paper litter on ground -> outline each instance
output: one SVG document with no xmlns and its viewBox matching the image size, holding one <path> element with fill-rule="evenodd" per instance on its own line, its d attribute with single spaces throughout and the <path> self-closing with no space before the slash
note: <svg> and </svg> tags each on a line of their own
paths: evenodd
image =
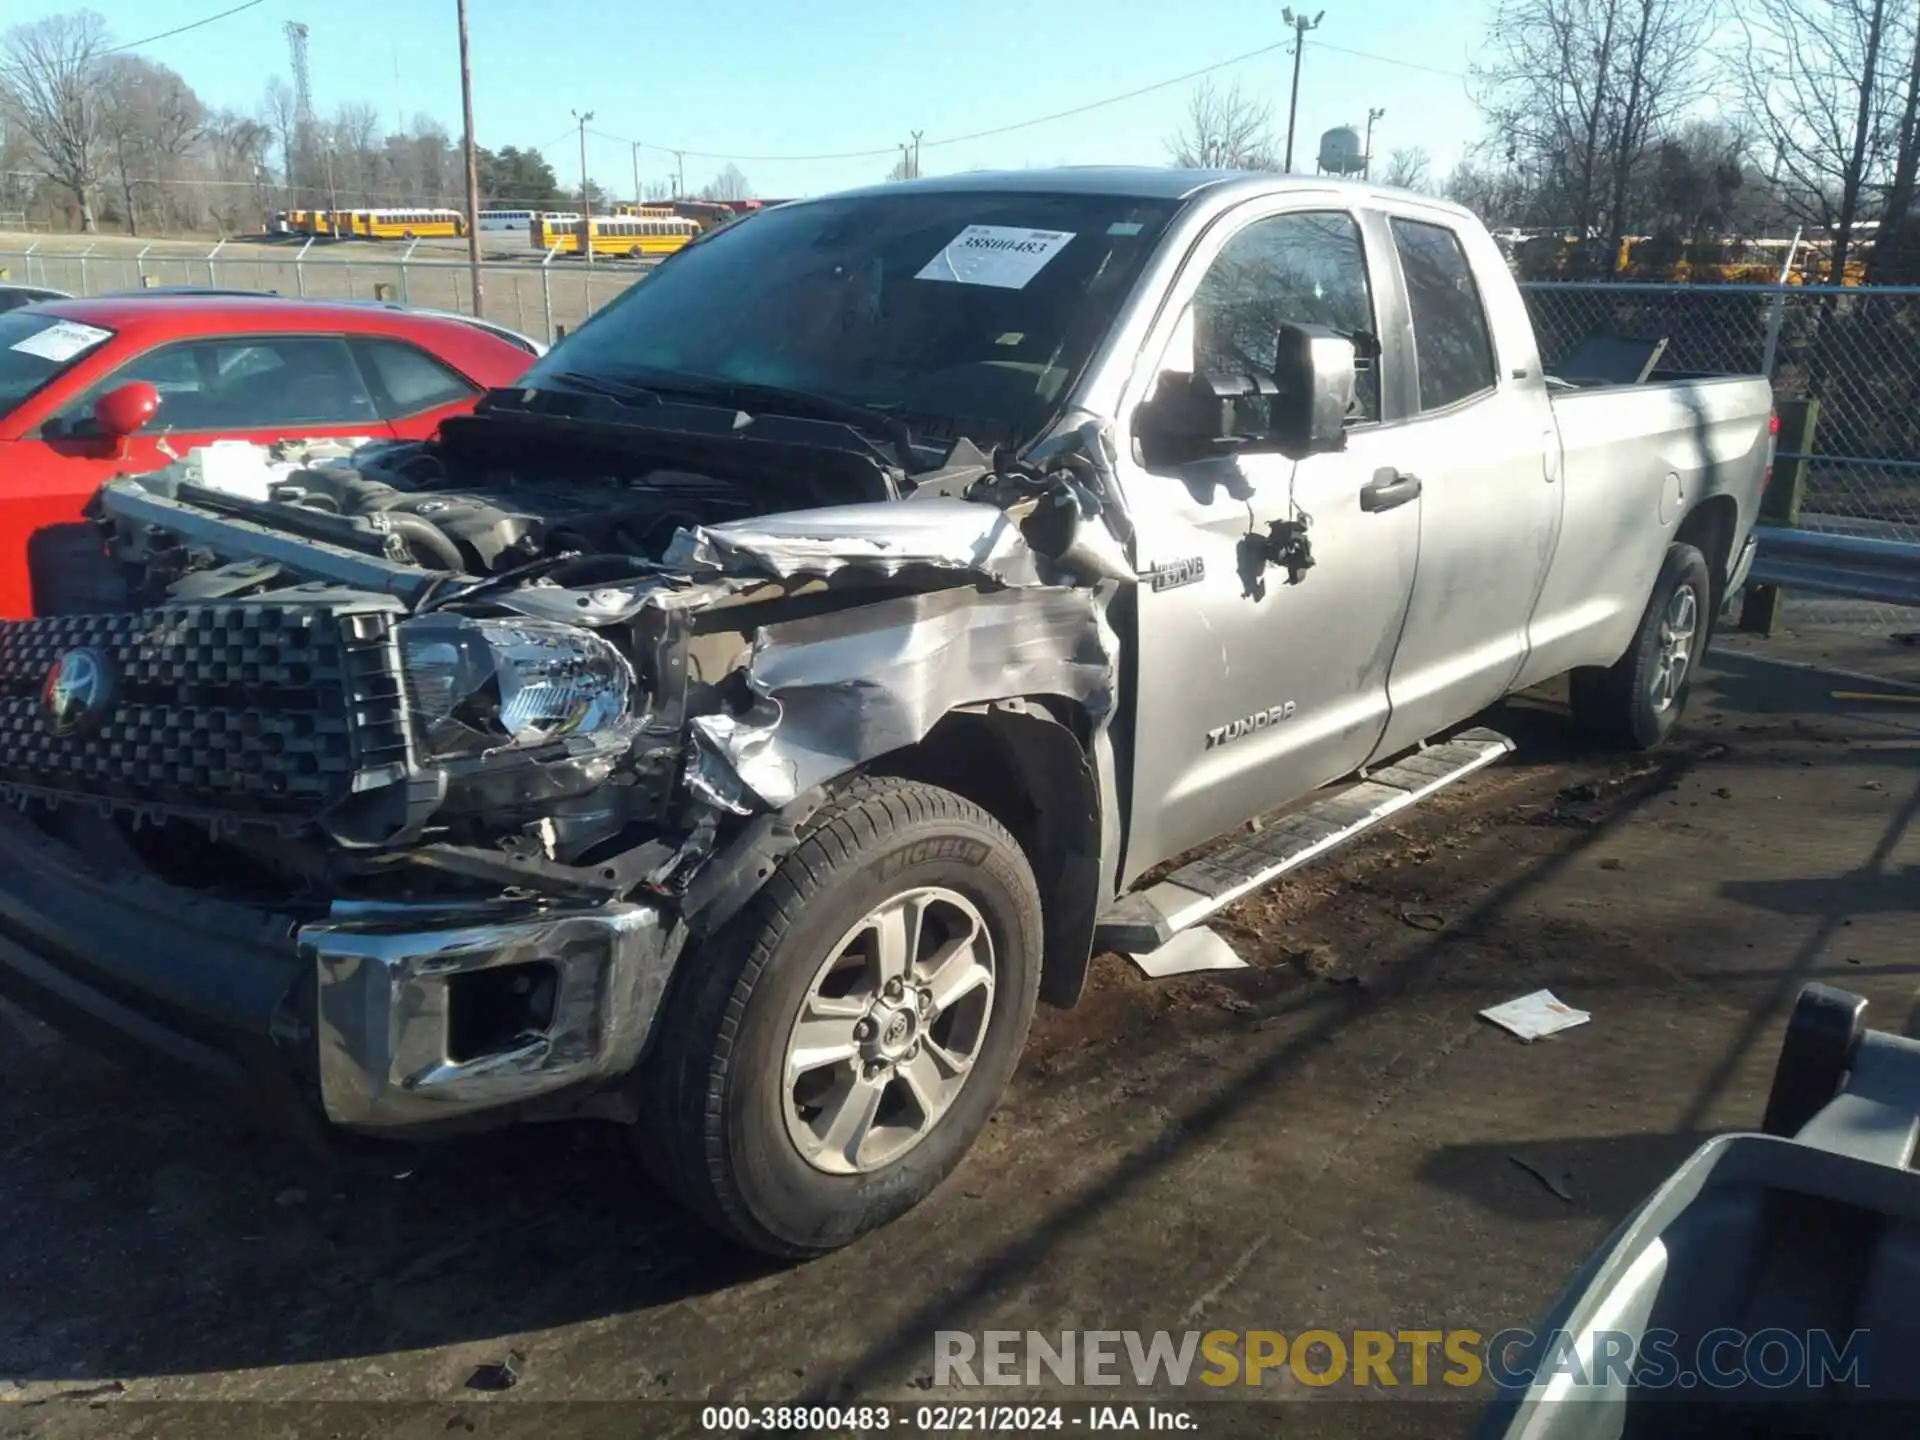
<svg viewBox="0 0 1920 1440">
<path fill-rule="evenodd" d="M 1589 1022 L 1591 1013 L 1568 1007 L 1545 988 L 1510 1001 L 1479 1011 L 1480 1015 L 1528 1042 Z"/>
<path fill-rule="evenodd" d="M 1223 937 L 1209 927 L 1198 926 L 1178 933 L 1164 944 L 1147 953 L 1127 956 L 1145 975 L 1156 979 L 1213 970 L 1246 968 L 1246 963 Z"/>
</svg>

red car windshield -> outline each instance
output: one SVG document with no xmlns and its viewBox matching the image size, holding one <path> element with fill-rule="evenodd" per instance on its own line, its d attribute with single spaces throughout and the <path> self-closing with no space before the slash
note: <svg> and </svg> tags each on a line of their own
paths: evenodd
<svg viewBox="0 0 1920 1440">
<path fill-rule="evenodd" d="M 0 313 L 0 417 L 6 416 L 97 347 L 112 338 L 114 331 L 100 326 L 26 309 Z"/>
</svg>

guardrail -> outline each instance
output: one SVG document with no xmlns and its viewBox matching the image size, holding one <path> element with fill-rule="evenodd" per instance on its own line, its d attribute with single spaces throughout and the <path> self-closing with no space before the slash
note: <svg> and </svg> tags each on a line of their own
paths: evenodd
<svg viewBox="0 0 1920 1440">
<path fill-rule="evenodd" d="M 1904 606 L 1920 606 L 1920 542 L 1762 526 L 1757 529 L 1758 547 L 1749 578 L 1751 583 L 1804 593 Z"/>
</svg>

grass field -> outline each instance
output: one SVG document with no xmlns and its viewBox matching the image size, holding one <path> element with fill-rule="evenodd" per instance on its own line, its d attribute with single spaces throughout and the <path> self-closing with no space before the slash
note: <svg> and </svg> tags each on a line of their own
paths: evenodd
<svg viewBox="0 0 1920 1440">
<path fill-rule="evenodd" d="M 12 283 L 43 285 L 86 296 L 156 285 L 215 285 L 321 298 L 372 299 L 381 285 L 391 287 L 390 297 L 424 307 L 472 311 L 471 278 L 463 240 L 420 241 L 409 251 L 406 242 L 242 241 L 155 240 L 118 236 L 0 234 L 0 272 Z M 644 268 L 627 261 L 582 262 L 568 257 L 543 266 L 529 246 L 504 243 L 505 237 L 487 237 L 481 274 L 485 315 L 541 339 L 575 326 L 645 273 Z"/>
</svg>

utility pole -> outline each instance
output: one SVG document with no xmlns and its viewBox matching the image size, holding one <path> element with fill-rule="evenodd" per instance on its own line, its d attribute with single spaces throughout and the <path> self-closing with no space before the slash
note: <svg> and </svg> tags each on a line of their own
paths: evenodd
<svg viewBox="0 0 1920 1440">
<path fill-rule="evenodd" d="M 1296 122 L 1302 59 L 1306 34 L 1319 26 L 1326 12 L 1321 11 L 1310 19 L 1287 8 L 1283 12 L 1283 19 L 1295 32 L 1295 51 L 1283 172 L 1292 173 Z"/>
<path fill-rule="evenodd" d="M 917 179 L 921 177 L 920 160 L 920 147 L 923 131 L 916 130 L 911 132 L 912 138 L 911 163 L 911 178 Z"/>
<path fill-rule="evenodd" d="M 639 141 L 631 142 L 633 179 L 633 192 L 635 196 L 635 208 L 636 212 L 641 208 L 643 197 L 640 177 L 639 154 Z"/>
<path fill-rule="evenodd" d="M 576 110 L 569 111 L 578 123 L 582 189 L 582 207 L 579 231 L 581 252 L 587 263 L 591 264 L 593 259 L 591 243 L 592 223 L 592 211 L 587 162 L 586 127 L 595 117 L 595 113 L 590 111 L 583 113 Z"/>
<path fill-rule="evenodd" d="M 338 231 L 335 222 L 338 212 L 338 204 L 333 165 L 334 153 L 333 142 L 329 141 L 324 144 L 324 151 L 329 199 L 329 231 L 337 236 Z"/>
<path fill-rule="evenodd" d="M 477 153 L 473 115 L 472 89 L 467 8 L 467 0 L 456 0 L 464 132 L 463 143 L 466 195 L 466 220 L 473 313 L 476 319 L 484 315 L 483 284 L 481 266 Z"/>
<path fill-rule="evenodd" d="M 1375 122 L 1384 116 L 1385 112 L 1384 108 L 1369 108 L 1363 153 L 1363 180 L 1370 180 L 1371 152 L 1371 138 Z"/>
<path fill-rule="evenodd" d="M 684 166 L 684 152 L 675 151 L 676 170 L 675 187 L 675 200 L 685 200 Z"/>
</svg>

